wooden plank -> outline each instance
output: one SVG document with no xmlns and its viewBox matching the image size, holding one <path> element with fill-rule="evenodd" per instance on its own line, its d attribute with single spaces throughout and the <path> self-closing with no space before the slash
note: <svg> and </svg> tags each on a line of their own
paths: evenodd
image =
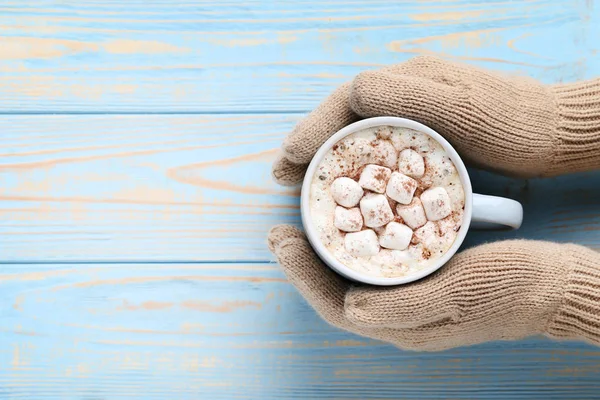
<svg viewBox="0 0 600 400">
<path fill-rule="evenodd" d="M 280 222 L 296 222 L 299 214 L 297 190 L 280 188 L 271 179 L 269 166 L 275 156 L 275 150 L 285 133 L 296 120 L 297 116 L 277 115 L 233 116 L 7 116 L 3 118 L 3 150 L 0 156 L 1 234 L 3 238 L 0 250 L 2 260 L 179 260 L 244 260 L 265 259 L 265 233 L 270 225 Z"/>
<path fill-rule="evenodd" d="M 25 262 L 70 261 L 272 261 L 266 245 L 266 235 L 271 226 L 280 223 L 300 224 L 298 189 L 279 188 L 270 178 L 270 167 L 280 142 L 298 119 L 298 115 L 225 115 L 203 116 L 179 115 L 119 116 L 3 116 L 1 136 L 3 145 L 0 156 L 0 260 Z M 596 233 L 600 227 L 600 173 L 581 174 L 546 180 L 515 180 L 473 170 L 473 186 L 478 192 L 508 196 L 523 201 L 525 208 L 525 224 L 518 232 L 477 232 L 469 234 L 467 244 L 512 237 L 577 242 L 600 249 L 600 238 Z"/>
<path fill-rule="evenodd" d="M 580 79 L 599 74 L 600 65 L 595 38 L 600 37 L 600 9 L 590 1 L 532 0 L 517 2 L 504 0 L 418 1 L 375 2 L 310 0 L 289 2 L 239 1 L 210 2 L 198 0 L 171 2 L 152 0 L 140 2 L 80 1 L 75 4 L 37 1 L 3 1 L 0 7 L 0 109 L 4 112 L 205 112 L 308 111 L 337 85 L 365 69 L 402 61 L 416 54 L 438 53 L 447 57 L 538 78 L 548 82 Z"/>
<path fill-rule="evenodd" d="M 310 398 L 345 399 L 511 398 L 596 399 L 600 384 L 599 349 L 583 344 L 550 342 L 541 338 L 513 343 L 494 343 L 439 353 L 403 352 L 381 343 L 338 331 L 322 322 L 285 280 L 274 264 L 221 264 L 4 265 L 0 280 L 0 397 L 10 399 L 48 398 L 55 399 L 109 398 L 302 399 Z"/>
</svg>

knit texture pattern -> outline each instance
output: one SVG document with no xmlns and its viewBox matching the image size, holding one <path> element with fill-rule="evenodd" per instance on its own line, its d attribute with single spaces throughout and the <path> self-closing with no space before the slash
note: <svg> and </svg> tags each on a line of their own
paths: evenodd
<svg viewBox="0 0 600 400">
<path fill-rule="evenodd" d="M 282 147 L 282 157 L 273 165 L 273 175 L 279 184 L 292 185 L 301 181 L 305 169 L 320 146 L 333 134 L 345 126 L 362 118 L 381 116 L 397 116 L 410 118 L 428 125 L 449 140 L 463 158 L 472 165 L 518 177 L 551 176 L 600 168 L 600 79 L 564 85 L 544 85 L 532 79 L 509 76 L 425 55 L 381 70 L 360 73 L 352 82 L 342 85 L 316 109 L 298 124 L 285 140 Z"/>
<path fill-rule="evenodd" d="M 549 166 L 548 175 L 557 175 L 569 172 L 583 171 L 600 168 L 600 79 L 593 80 L 565 85 L 552 86 L 551 90 L 557 106 L 557 127 L 555 135 L 558 151 L 555 156 L 555 167 Z"/>
<path fill-rule="evenodd" d="M 562 289 L 563 293 L 560 306 L 549 322 L 546 332 L 550 337 L 561 339 L 573 339 L 585 341 L 598 345 L 600 341 L 600 263 L 599 254 L 588 250 L 583 252 L 580 246 L 573 246 L 563 255 L 569 267 L 569 272 Z"/>
<path fill-rule="evenodd" d="M 434 351 L 497 340 L 512 340 L 534 335 L 543 334 L 556 339 L 583 340 L 600 345 L 600 254 L 581 246 L 537 241 L 507 241 L 483 245 L 460 253 L 435 274 L 412 284 L 395 287 L 373 287 L 351 283 L 324 265 L 312 250 L 303 234 L 296 228 L 284 225 L 273 228 L 269 236 L 269 245 L 289 280 L 324 319 L 334 326 L 364 336 L 389 342 L 401 348 L 424 351 Z"/>
</svg>

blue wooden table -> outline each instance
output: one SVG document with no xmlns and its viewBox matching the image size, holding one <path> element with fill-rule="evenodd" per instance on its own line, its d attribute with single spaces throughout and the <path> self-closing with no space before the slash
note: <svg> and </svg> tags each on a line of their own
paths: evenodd
<svg viewBox="0 0 600 400">
<path fill-rule="evenodd" d="M 588 399 L 600 397 L 600 349 L 577 343 L 554 343 L 544 339 L 489 344 L 437 353 L 412 353 L 339 331 L 322 322 L 287 282 L 268 252 L 265 239 L 268 228 L 277 223 L 299 224 L 299 190 L 278 187 L 270 179 L 270 164 L 285 133 L 332 89 L 363 70 L 401 61 L 418 54 L 433 54 L 552 82 L 571 81 L 600 75 L 600 5 L 590 0 L 396 0 L 323 0 L 271 1 L 265 0 L 25 1 L 0 1 L 0 399 L 318 399 L 362 399 L 495 398 Z M 600 249 L 600 172 L 545 180 L 512 180 L 473 170 L 475 190 L 522 200 L 527 219 L 518 233 L 470 233 L 467 245 L 511 236 L 576 242 Z"/>
</svg>

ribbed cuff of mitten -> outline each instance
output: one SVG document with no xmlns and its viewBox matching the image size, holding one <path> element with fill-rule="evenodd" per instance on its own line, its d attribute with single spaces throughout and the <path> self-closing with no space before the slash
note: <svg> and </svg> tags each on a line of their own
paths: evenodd
<svg viewBox="0 0 600 400">
<path fill-rule="evenodd" d="M 556 142 L 556 149 L 552 175 L 591 170 L 600 168 L 600 79 L 587 81 L 564 85 L 554 85 L 551 89 L 555 96 L 558 115 L 558 124 Z"/>
<path fill-rule="evenodd" d="M 564 260 L 569 272 L 565 284 L 565 290 L 562 302 L 550 321 L 545 333 L 552 338 L 572 340 L 583 340 L 600 346 L 600 253 L 580 246 L 572 246 L 565 254 L 566 259 Z"/>
</svg>

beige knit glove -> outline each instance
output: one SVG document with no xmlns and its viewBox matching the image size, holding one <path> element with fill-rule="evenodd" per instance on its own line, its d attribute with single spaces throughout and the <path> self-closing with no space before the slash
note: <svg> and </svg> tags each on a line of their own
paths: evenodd
<svg viewBox="0 0 600 400">
<path fill-rule="evenodd" d="M 425 56 L 414 58 L 407 62 L 375 71 L 361 73 L 351 82 L 341 86 L 295 128 L 283 142 L 282 155 L 273 168 L 273 175 L 280 184 L 292 185 L 301 181 L 307 166 L 319 147 L 333 134 L 345 126 L 362 118 L 380 116 L 400 116 L 419 121 L 432 128 L 445 137 L 469 164 L 520 177 L 551 176 L 600 168 L 600 79 L 572 84 L 547 86 L 531 79 L 505 76 L 462 64 L 451 63 L 437 58 Z"/>
<path fill-rule="evenodd" d="M 269 244 L 289 280 L 324 319 L 334 326 L 364 336 L 389 342 L 404 349 L 433 351 L 497 340 L 511 340 L 539 334 L 559 339 L 583 340 L 600 345 L 600 254 L 581 246 L 537 241 L 507 241 L 484 245 L 460 253 L 435 274 L 411 284 L 394 287 L 376 287 L 353 284 L 326 267 L 313 252 L 304 235 L 294 227 L 281 225 L 272 229 L 269 238 Z"/>
<path fill-rule="evenodd" d="M 388 288 L 354 284 L 336 274 L 322 263 L 312 250 L 303 234 L 294 227 L 282 225 L 273 228 L 269 236 L 269 245 L 290 281 L 324 319 L 334 326 L 365 336 L 389 342 L 402 348 L 418 350 L 438 350 L 496 340 L 510 340 L 538 334 L 560 339 L 585 340 L 600 345 L 600 254 L 580 246 L 528 241 L 510 241 L 484 245 L 460 253 L 435 274 L 412 284 Z M 283 185 L 301 182 L 308 163 L 323 142 L 342 127 L 363 117 L 394 115 L 415 119 L 433 128 L 448 139 L 466 160 L 486 168 L 521 176 L 548 176 L 600 167 L 600 80 L 560 86 L 544 86 L 537 82 L 520 78 L 511 78 L 430 57 L 419 57 L 402 64 L 358 75 L 353 82 L 343 85 L 296 127 L 283 143 L 283 154 L 273 166 L 274 178 Z"/>
</svg>

